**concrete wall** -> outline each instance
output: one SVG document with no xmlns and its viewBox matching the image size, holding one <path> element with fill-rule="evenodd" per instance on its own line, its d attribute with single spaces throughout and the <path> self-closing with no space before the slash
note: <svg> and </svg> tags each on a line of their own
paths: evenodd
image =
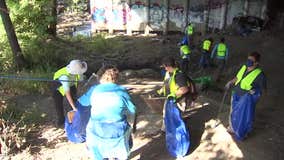
<svg viewBox="0 0 284 160">
<path fill-rule="evenodd" d="M 234 17 L 242 15 L 248 15 L 260 17 L 264 17 L 267 0 L 90 0 L 92 20 L 92 31 L 101 30 L 108 30 L 111 32 L 114 30 L 126 30 L 131 32 L 134 31 L 161 31 L 165 32 L 170 31 L 183 31 L 187 23 L 191 22 L 196 26 L 196 30 L 202 31 L 208 27 L 221 29 L 227 25 L 231 24 Z"/>
</svg>

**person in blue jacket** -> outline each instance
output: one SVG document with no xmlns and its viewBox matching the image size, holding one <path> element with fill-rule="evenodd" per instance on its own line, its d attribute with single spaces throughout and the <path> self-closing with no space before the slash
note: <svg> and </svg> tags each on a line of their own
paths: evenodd
<svg viewBox="0 0 284 160">
<path fill-rule="evenodd" d="M 99 69 L 97 73 L 99 80 L 100 84 L 95 87 L 91 95 L 91 115 L 89 121 L 87 125 L 86 134 L 86 143 L 89 150 L 91 154 L 91 158 L 97 160 L 103 160 L 104 158 L 113 159 L 126 160 L 130 154 L 131 140 L 131 128 L 128 122 L 128 118 L 130 120 L 131 117 L 134 123 L 136 108 L 134 104 L 133 104 L 129 95 L 127 89 L 117 84 L 116 83 L 118 79 L 119 72 L 117 68 L 110 65 L 106 65 Z M 132 115 L 128 117 L 127 115 Z"/>
<path fill-rule="evenodd" d="M 228 89 L 232 86 L 234 87 L 232 94 L 232 101 L 230 114 L 229 119 L 229 126 L 227 129 L 228 132 L 234 134 L 239 141 L 245 138 L 249 132 L 251 132 L 254 119 L 254 113 L 256 104 L 263 90 L 266 92 L 266 77 L 259 65 L 260 58 L 260 54 L 256 52 L 252 52 L 248 57 L 246 64 L 241 67 L 238 72 L 236 76 L 226 84 L 225 88 Z"/>
</svg>

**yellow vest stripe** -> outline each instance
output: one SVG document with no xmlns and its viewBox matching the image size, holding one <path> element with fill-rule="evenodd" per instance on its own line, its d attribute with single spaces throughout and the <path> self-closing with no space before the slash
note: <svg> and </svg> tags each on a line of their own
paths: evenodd
<svg viewBox="0 0 284 160">
<path fill-rule="evenodd" d="M 182 45 L 181 48 L 181 52 L 182 50 L 183 54 L 187 55 L 190 54 L 190 50 L 188 46 L 189 45 Z"/>
<path fill-rule="evenodd" d="M 217 52 L 217 56 L 222 57 L 224 57 L 226 52 L 226 45 L 223 43 L 219 43 L 218 45 Z"/>
<path fill-rule="evenodd" d="M 209 51 L 211 45 L 211 41 L 207 40 L 206 39 L 203 43 L 203 49 L 207 51 Z"/>
</svg>

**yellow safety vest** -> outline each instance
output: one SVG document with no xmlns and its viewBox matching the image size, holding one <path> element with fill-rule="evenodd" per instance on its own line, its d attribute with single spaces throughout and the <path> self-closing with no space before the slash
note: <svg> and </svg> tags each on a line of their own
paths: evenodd
<svg viewBox="0 0 284 160">
<path fill-rule="evenodd" d="M 175 94 L 179 88 L 178 87 L 176 84 L 175 77 L 177 72 L 181 72 L 180 69 L 179 71 L 177 67 L 175 70 L 174 68 L 173 74 L 174 75 L 170 76 L 169 72 L 166 72 L 166 74 L 164 80 L 165 81 L 169 78 L 170 78 L 169 80 L 169 84 L 170 94 L 172 94 L 177 95 Z M 167 96 L 166 89 L 164 85 L 163 87 L 163 92 L 164 96 Z M 175 98 L 177 98 L 177 99 L 181 97 L 182 96 L 179 96 Z M 187 81 L 188 86 L 190 85 L 189 81 L 188 83 Z"/>
<path fill-rule="evenodd" d="M 192 35 L 193 33 L 193 28 L 192 24 L 188 26 L 187 29 L 187 33 L 188 35 Z"/>
<path fill-rule="evenodd" d="M 189 45 L 182 45 L 181 48 L 180 48 L 183 54 L 182 53 L 182 58 L 186 58 L 191 52 L 188 46 Z"/>
<path fill-rule="evenodd" d="M 226 52 L 226 45 L 223 43 L 219 43 L 218 45 L 217 52 L 217 56 L 222 57 L 224 57 Z"/>
<path fill-rule="evenodd" d="M 211 45 L 211 41 L 209 40 L 205 40 L 203 43 L 203 48 L 205 51 L 209 51 Z"/>
<path fill-rule="evenodd" d="M 252 86 L 251 85 L 258 75 L 262 72 L 261 69 L 257 68 L 252 71 L 247 75 L 243 78 L 243 76 L 247 68 L 244 64 L 237 74 L 237 82 L 236 80 L 235 85 L 238 85 L 240 82 L 240 85 L 241 89 L 246 90 L 248 91 L 252 89 Z"/>
<path fill-rule="evenodd" d="M 56 72 L 55 73 L 53 79 L 54 80 L 58 80 L 60 76 L 65 75 L 70 79 L 71 79 L 71 77 L 70 73 L 67 72 L 67 68 L 65 67 L 64 67 L 60 69 Z M 58 91 L 63 95 L 61 96 L 65 96 L 65 92 L 63 86 L 61 85 L 58 89 Z M 77 87 L 79 79 L 80 79 L 80 75 L 76 75 L 75 78 L 75 86 Z M 67 82 L 70 83 L 72 82 Z"/>
</svg>

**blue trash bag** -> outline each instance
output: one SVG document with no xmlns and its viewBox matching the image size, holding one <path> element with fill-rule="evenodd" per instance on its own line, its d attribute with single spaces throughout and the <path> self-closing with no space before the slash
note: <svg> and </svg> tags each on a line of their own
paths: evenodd
<svg viewBox="0 0 284 160">
<path fill-rule="evenodd" d="M 185 126 L 185 125 L 182 119 L 181 114 L 173 100 L 167 100 L 166 105 L 165 116 L 164 121 L 165 119 L 166 137 L 166 146 L 170 154 L 175 157 L 181 157 L 185 156 L 188 152 L 190 145 L 189 132 Z"/>
<path fill-rule="evenodd" d="M 254 118 L 255 116 L 255 106 L 260 96 L 260 92 L 258 91 L 256 91 L 253 95 L 248 93 L 247 93 L 242 96 L 240 96 L 235 93 L 231 96 L 233 96 L 232 103 L 232 112 L 230 116 L 231 116 L 232 129 L 233 129 L 236 139 L 241 141 L 242 140 L 243 140 L 248 133 L 252 130 Z"/>
<path fill-rule="evenodd" d="M 86 141 L 86 127 L 89 120 L 90 114 L 90 106 L 82 106 L 77 100 L 76 104 L 77 110 L 74 115 L 72 123 L 69 123 L 66 115 L 65 122 L 65 131 L 67 135 L 68 140 L 74 143 L 82 143 Z"/>
<path fill-rule="evenodd" d="M 182 45 L 188 45 L 188 37 L 189 36 L 185 35 L 180 43 Z"/>
</svg>

